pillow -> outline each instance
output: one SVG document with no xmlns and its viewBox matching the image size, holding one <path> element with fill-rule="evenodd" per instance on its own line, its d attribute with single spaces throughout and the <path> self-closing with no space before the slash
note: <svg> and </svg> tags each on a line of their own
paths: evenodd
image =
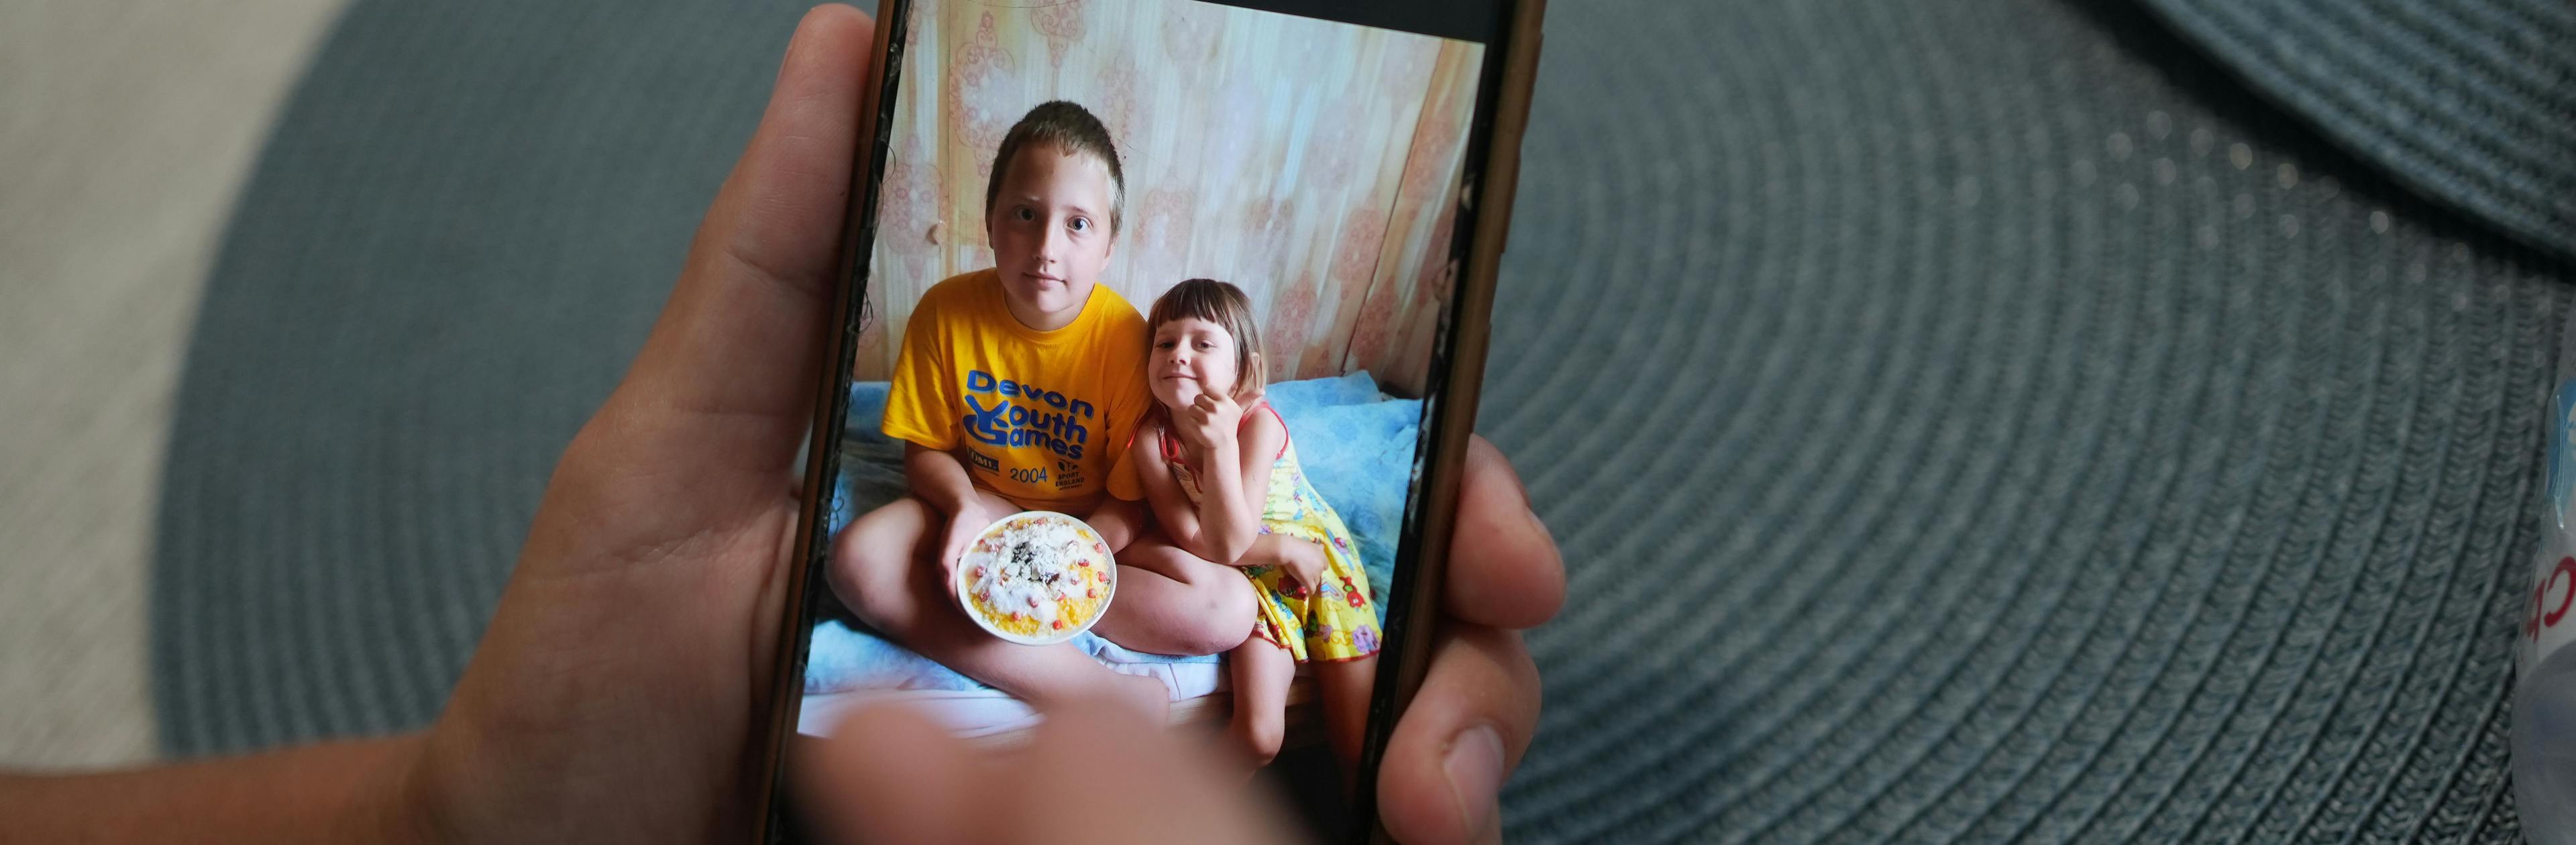
<svg viewBox="0 0 2576 845">
<path fill-rule="evenodd" d="M 1274 383 L 1264 391 L 1268 400 L 1284 410 L 1290 407 L 1308 408 L 1351 405 L 1375 402 L 1387 399 L 1368 372 L 1359 371 L 1336 377 Z"/>
<path fill-rule="evenodd" d="M 1417 444 L 1421 406 L 1418 400 L 1388 400 L 1317 407 L 1303 404 L 1301 396 L 1291 391 L 1286 397 L 1272 393 L 1272 404 L 1288 427 L 1291 443 L 1312 486 L 1351 530 L 1373 590 L 1382 596 L 1388 586 Z M 1383 624 L 1385 603 L 1375 604 Z"/>
</svg>

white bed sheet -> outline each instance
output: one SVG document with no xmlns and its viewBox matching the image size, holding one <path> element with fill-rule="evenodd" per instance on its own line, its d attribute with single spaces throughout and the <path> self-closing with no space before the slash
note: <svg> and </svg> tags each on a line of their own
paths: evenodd
<svg viewBox="0 0 2576 845">
<path fill-rule="evenodd" d="M 895 701 L 912 705 L 961 736 L 984 737 L 1025 729 L 1037 724 L 1037 714 L 1019 699 L 998 690 L 863 689 L 804 695 L 798 718 L 798 733 L 822 738 L 851 709 L 870 702 Z M 1171 691 L 1171 701 L 1178 702 L 1209 695 L 1227 687 L 1222 663 L 1102 662 L 1113 671 L 1160 678 Z"/>
</svg>

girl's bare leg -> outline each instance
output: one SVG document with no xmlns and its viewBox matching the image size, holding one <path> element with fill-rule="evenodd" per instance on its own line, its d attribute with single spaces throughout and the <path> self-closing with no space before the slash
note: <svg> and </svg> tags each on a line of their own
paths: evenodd
<svg viewBox="0 0 2576 845">
<path fill-rule="evenodd" d="M 1228 654 L 1236 699 L 1228 733 L 1239 744 L 1251 769 L 1264 767 L 1275 757 L 1282 741 L 1287 694 L 1294 677 L 1295 661 L 1288 650 L 1259 637 L 1250 637 Z"/>
<path fill-rule="evenodd" d="M 1315 663 L 1315 676 L 1329 740 L 1348 785 L 1357 768 L 1366 727 L 1366 719 L 1376 673 L 1376 655 L 1343 661 L 1319 661 Z"/>
</svg>

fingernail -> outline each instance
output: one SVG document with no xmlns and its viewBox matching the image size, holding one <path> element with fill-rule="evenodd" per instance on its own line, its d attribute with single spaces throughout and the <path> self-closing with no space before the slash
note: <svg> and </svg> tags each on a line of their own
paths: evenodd
<svg viewBox="0 0 2576 845">
<path fill-rule="evenodd" d="M 1502 780 L 1504 749 L 1498 733 L 1490 726 L 1480 724 L 1463 731 L 1454 738 L 1442 763 L 1461 815 L 1461 831 L 1470 836 L 1482 832 L 1491 822 Z"/>
</svg>

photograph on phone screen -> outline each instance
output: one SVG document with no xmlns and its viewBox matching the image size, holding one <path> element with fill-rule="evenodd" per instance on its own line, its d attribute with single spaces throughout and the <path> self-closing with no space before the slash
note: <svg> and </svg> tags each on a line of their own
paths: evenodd
<svg viewBox="0 0 2576 845">
<path fill-rule="evenodd" d="M 1324 748 L 1345 767 L 1356 752 L 1385 629 L 1386 605 L 1454 266 L 1452 233 L 1485 47 L 1477 43 L 1187 0 L 1091 0 L 1057 4 L 919 0 L 910 4 L 848 386 L 849 408 L 828 494 L 829 539 L 812 566 L 814 611 L 798 731 L 819 737 L 860 702 L 904 700 L 962 736 L 1005 741 L 1034 725 L 1049 702 L 1104 695 L 1166 713 L 1258 768 L 1284 748 Z"/>
</svg>

